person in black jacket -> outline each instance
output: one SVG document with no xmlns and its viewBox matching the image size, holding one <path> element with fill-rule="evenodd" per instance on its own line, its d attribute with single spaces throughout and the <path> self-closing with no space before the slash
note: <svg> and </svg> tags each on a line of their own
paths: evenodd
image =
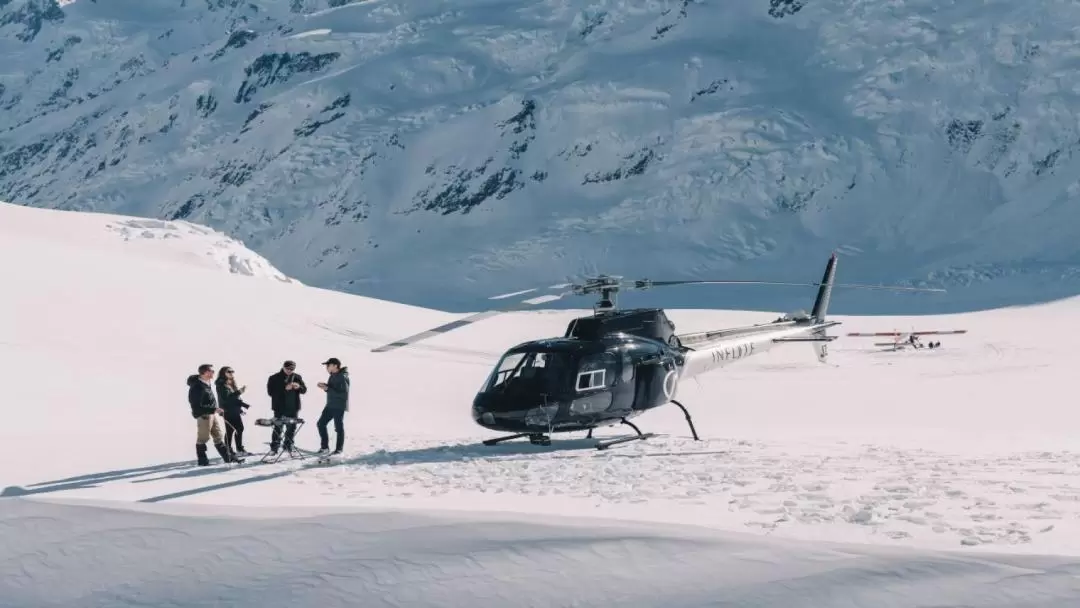
<svg viewBox="0 0 1080 608">
<path fill-rule="evenodd" d="M 203 364 L 198 367 L 198 373 L 188 377 L 187 384 L 189 388 L 188 399 L 193 418 L 197 419 L 197 433 L 196 452 L 199 466 L 209 465 L 206 442 L 213 437 L 215 447 L 225 462 L 242 462 L 224 443 L 223 423 L 220 415 L 223 411 L 218 405 L 211 382 L 214 376 L 213 365 Z"/>
<path fill-rule="evenodd" d="M 230 367 L 226 366 L 221 368 L 215 383 L 219 405 L 223 411 L 226 424 L 225 433 L 225 444 L 232 448 L 234 435 L 235 437 L 235 454 L 242 456 L 250 455 L 243 446 L 243 435 L 244 427 L 242 416 L 250 406 L 242 400 L 241 396 L 246 389 L 246 386 L 237 386 L 234 370 Z"/>
<path fill-rule="evenodd" d="M 326 405 L 317 423 L 321 444 L 319 454 L 329 453 L 328 423 L 332 420 L 335 426 L 336 444 L 334 454 L 341 454 L 345 437 L 343 419 L 348 406 L 350 383 L 347 367 L 342 367 L 339 359 L 331 358 L 323 363 L 330 375 L 326 383 L 320 382 L 317 386 L 327 392 Z"/>
<path fill-rule="evenodd" d="M 271 407 L 275 418 L 287 417 L 292 418 L 298 417 L 301 407 L 301 395 L 306 393 L 307 389 L 302 376 L 295 372 L 296 363 L 288 359 L 283 363 L 282 370 L 268 377 L 267 384 L 267 393 L 271 399 Z M 285 425 L 284 449 L 290 450 L 293 444 L 297 424 L 291 423 Z M 271 452 L 276 454 L 281 443 L 281 425 L 274 425 L 271 440 Z"/>
</svg>

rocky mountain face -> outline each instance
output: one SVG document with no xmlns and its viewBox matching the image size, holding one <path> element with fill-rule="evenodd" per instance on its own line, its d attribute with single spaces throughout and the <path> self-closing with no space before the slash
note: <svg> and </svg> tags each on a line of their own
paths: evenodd
<svg viewBox="0 0 1080 608">
<path fill-rule="evenodd" d="M 948 297 L 835 297 L 834 308 L 960 309 L 1040 300 L 1080 292 L 1080 136 L 1075 31 L 1080 24 L 1080 5 L 1052 0 L 963 2 L 854 0 L 461 0 L 432 2 L 317 0 L 76 0 L 0 0 L 0 199 L 26 205 L 198 222 L 242 240 L 286 274 L 309 284 L 436 307 L 478 309 L 488 295 L 598 272 L 653 278 L 817 279 L 831 250 L 842 254 L 841 280 L 946 285 Z M 792 292 L 699 287 L 666 294 L 667 305 L 786 307 Z"/>
</svg>

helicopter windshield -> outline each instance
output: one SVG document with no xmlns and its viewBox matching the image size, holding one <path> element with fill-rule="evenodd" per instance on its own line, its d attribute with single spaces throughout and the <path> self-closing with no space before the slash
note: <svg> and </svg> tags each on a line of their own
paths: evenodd
<svg viewBox="0 0 1080 608">
<path fill-rule="evenodd" d="M 575 357 L 567 352 L 532 351 L 508 353 L 502 358 L 486 384 L 484 391 L 524 390 L 539 391 L 555 394 L 566 392 L 572 385 L 572 375 L 576 367 Z"/>
</svg>

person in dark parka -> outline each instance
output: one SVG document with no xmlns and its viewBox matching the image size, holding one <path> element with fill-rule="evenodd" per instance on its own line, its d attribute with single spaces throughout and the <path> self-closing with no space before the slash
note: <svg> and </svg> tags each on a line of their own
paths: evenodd
<svg viewBox="0 0 1080 608">
<path fill-rule="evenodd" d="M 275 418 L 288 417 L 286 418 L 297 418 L 301 409 L 301 395 L 307 392 L 307 388 L 301 375 L 295 372 L 296 364 L 290 360 L 283 362 L 282 370 L 268 377 L 267 384 L 267 393 L 271 399 L 271 407 Z M 287 451 L 292 447 L 297 424 L 285 424 L 285 432 L 284 446 Z M 271 440 L 271 452 L 276 454 L 281 443 L 281 425 L 274 425 Z"/>
<path fill-rule="evenodd" d="M 231 448 L 235 437 L 235 453 L 242 456 L 250 455 L 243 446 L 243 437 L 244 425 L 242 417 L 250 405 L 243 401 L 241 397 L 247 386 L 237 386 L 234 370 L 230 367 L 226 366 L 221 368 L 215 383 L 219 405 L 223 411 L 223 415 L 226 423 L 225 434 L 225 444 Z"/>
<path fill-rule="evenodd" d="M 343 419 L 348 407 L 350 383 L 347 367 L 342 367 L 339 359 L 331 358 L 323 363 L 330 375 L 327 381 L 318 383 L 318 387 L 326 391 L 327 395 L 326 405 L 317 423 L 321 444 L 319 452 L 323 454 L 329 452 L 328 423 L 332 420 L 335 426 L 336 444 L 334 455 L 342 452 L 345 437 Z"/>
<path fill-rule="evenodd" d="M 211 383 L 215 373 L 211 364 L 201 364 L 198 369 L 198 373 L 187 377 L 188 393 L 188 400 L 193 418 L 197 419 L 197 433 L 196 452 L 199 466 L 206 466 L 210 464 L 207 455 L 206 442 L 212 438 L 216 448 L 224 462 L 241 462 L 224 442 L 223 423 L 221 416 L 222 410 L 219 406 Z"/>
</svg>

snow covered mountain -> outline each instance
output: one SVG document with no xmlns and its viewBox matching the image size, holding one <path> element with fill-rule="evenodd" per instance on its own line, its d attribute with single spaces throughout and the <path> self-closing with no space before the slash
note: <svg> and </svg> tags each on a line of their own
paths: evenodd
<svg viewBox="0 0 1080 608">
<path fill-rule="evenodd" d="M 1080 603 L 1079 410 L 1070 399 L 1076 350 L 1056 332 L 1076 318 L 1080 297 L 1037 307 L 922 318 L 844 317 L 828 365 L 820 365 L 804 343 L 781 346 L 679 388 L 702 439 L 691 439 L 681 411 L 661 407 L 634 420 L 656 437 L 600 452 L 579 434 L 555 436 L 550 447 L 514 441 L 491 447 L 469 413 L 473 396 L 503 348 L 521 339 L 560 332 L 577 311 L 540 311 L 496 317 L 391 353 L 371 353 L 373 345 L 451 320 L 457 315 L 285 282 L 270 272 L 247 277 L 216 264 L 219 240 L 182 223 L 149 229 L 180 238 L 149 238 L 122 217 L 0 205 L 0 368 L 5 373 L 0 469 L 0 604 L 23 607 L 296 606 L 654 607 L 751 606 L 766 608 L 1055 607 Z M 321 360 L 336 355 L 351 369 L 352 389 L 344 460 L 329 467 L 302 460 L 197 467 L 185 378 L 202 362 L 233 367 L 246 390 L 245 447 L 264 452 L 271 431 L 253 422 L 271 414 L 264 380 L 290 357 L 307 383 L 297 446 L 318 447 L 314 420 L 323 406 Z M 905 330 L 968 328 L 933 351 L 879 352 L 843 332 Z M 775 319 L 775 312 L 675 310 L 671 318 L 685 332 Z M 811 302 L 816 290 L 802 287 L 793 295 Z"/>
<path fill-rule="evenodd" d="M 142 0 L 2 0 L 0 15 L 0 198 L 22 204 L 204 223 L 242 240 L 288 275 L 310 284 L 449 309 L 476 309 L 480 297 L 585 272 L 680 278 L 712 275 L 813 280 L 829 250 L 840 249 L 849 281 L 934 283 L 952 287 L 948 297 L 919 300 L 918 307 L 959 309 L 1033 301 L 1080 292 L 1080 168 L 1075 30 L 1080 24 L 1080 5 L 1049 0 L 979 2 L 807 0 L 724 2 L 700 0 L 463 0 L 428 2 L 320 0 L 194 0 L 149 4 Z M 732 306 L 779 308 L 776 292 L 722 292 Z M 836 299 L 837 311 L 888 305 L 910 310 L 910 298 L 871 301 L 869 295 Z M 670 305 L 689 304 L 701 292 L 665 294 Z"/>
</svg>

